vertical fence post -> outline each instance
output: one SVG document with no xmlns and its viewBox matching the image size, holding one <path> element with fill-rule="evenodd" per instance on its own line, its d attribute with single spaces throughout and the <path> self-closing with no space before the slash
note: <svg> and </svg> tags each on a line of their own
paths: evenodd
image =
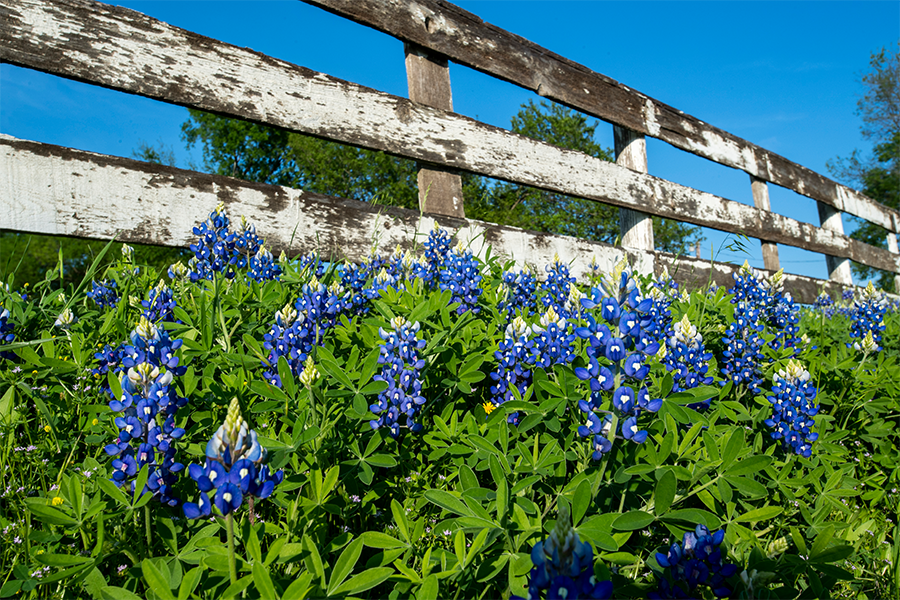
<svg viewBox="0 0 900 600">
<path fill-rule="evenodd" d="M 886 235 L 888 250 L 895 255 L 900 254 L 900 248 L 898 248 L 898 242 L 897 235 L 889 230 Z M 894 281 L 894 292 L 900 294 L 900 274 L 894 273 L 893 277 Z"/>
<path fill-rule="evenodd" d="M 757 208 L 767 211 L 771 211 L 771 207 L 768 189 L 767 182 L 750 174 L 751 185 L 754 204 Z M 777 244 L 775 243 L 760 240 L 765 270 L 778 271 L 780 267 L 780 263 Z"/>
<path fill-rule="evenodd" d="M 410 100 L 447 111 L 452 111 L 452 98 L 448 62 L 446 58 L 438 56 L 417 45 L 405 43 L 405 60 Z M 421 212 L 464 218 L 464 208 L 461 177 L 458 173 L 419 164 L 418 175 L 419 204 Z"/>
<path fill-rule="evenodd" d="M 827 265 L 829 273 L 829 279 L 843 285 L 852 285 L 852 278 L 850 260 L 845 258 L 826 255 Z M 840 211 L 826 204 L 817 201 L 818 210 L 820 219 L 821 227 L 839 234 L 844 234 L 843 224 Z"/>
<path fill-rule="evenodd" d="M 643 173 L 648 173 L 646 143 L 644 135 L 623 127 L 614 125 L 614 140 L 616 159 L 616 164 Z M 646 250 L 654 250 L 654 236 L 651 216 L 643 212 L 620 208 L 620 227 L 621 243 L 623 247 Z"/>
</svg>

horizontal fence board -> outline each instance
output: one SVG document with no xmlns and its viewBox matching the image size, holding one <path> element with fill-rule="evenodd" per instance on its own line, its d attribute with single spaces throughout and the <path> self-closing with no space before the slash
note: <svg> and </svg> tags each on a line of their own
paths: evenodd
<svg viewBox="0 0 900 600">
<path fill-rule="evenodd" d="M 0 60 L 71 78 L 202 110 L 206 110 L 419 160 L 696 224 L 849 259 L 884 270 L 900 273 L 900 257 L 825 229 L 618 166 L 584 154 L 555 147 L 475 120 L 350 83 L 248 50 L 187 32 L 133 11 L 88 0 L 72 0 L 50 3 L 31 0 L 5 1 L 0 26 Z"/>
<path fill-rule="evenodd" d="M 302 0 L 308 3 L 401 39 L 439 52 L 453 61 L 536 92 L 542 96 L 604 120 L 662 140 L 678 148 L 727 166 L 737 168 L 759 178 L 795 191 L 893 231 L 900 231 L 900 213 L 809 169 L 634 90 L 610 78 L 552 52 L 526 39 L 485 22 L 475 15 L 447 2 L 436 0 Z"/>
<path fill-rule="evenodd" d="M 521 265 L 530 264 L 541 269 L 558 255 L 582 281 L 586 278 L 593 257 L 607 273 L 625 253 L 638 272 L 659 274 L 665 265 L 678 282 L 698 288 L 710 281 L 730 287 L 735 266 L 660 252 L 628 250 L 572 237 L 538 233 L 473 220 L 424 216 L 413 210 L 381 207 L 354 200 L 340 199 L 278 186 L 272 186 L 17 139 L 0 135 L 0 193 L 5 207 L 0 213 L 0 229 L 107 240 L 114 236 L 121 241 L 187 248 L 196 238 L 191 232 L 221 201 L 232 219 L 245 214 L 276 256 L 282 249 L 294 254 L 316 250 L 331 260 L 364 260 L 376 246 L 385 253 L 397 246 L 416 249 L 436 223 L 453 231 L 483 259 L 490 246 L 492 255 L 513 258 Z M 841 288 L 830 282 L 791 274 L 785 275 L 785 287 L 800 302 L 811 303 L 822 288 L 839 295 Z"/>
</svg>

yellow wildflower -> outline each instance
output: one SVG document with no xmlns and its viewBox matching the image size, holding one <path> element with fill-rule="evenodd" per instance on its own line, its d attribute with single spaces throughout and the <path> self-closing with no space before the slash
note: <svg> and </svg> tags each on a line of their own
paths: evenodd
<svg viewBox="0 0 900 600">
<path fill-rule="evenodd" d="M 97 425 L 99 424 L 99 420 L 96 418 L 95 417 L 92 421 L 92 425 L 96 426 Z"/>
<path fill-rule="evenodd" d="M 44 431 L 47 433 L 50 433 L 52 429 L 51 428 L 49 425 L 45 425 L 44 427 Z"/>
<path fill-rule="evenodd" d="M 62 505 L 64 501 L 62 497 L 58 496 L 57 496 L 53 498 L 51 502 L 53 506 L 57 506 Z"/>
<path fill-rule="evenodd" d="M 489 415 L 492 411 L 496 409 L 496 407 L 492 402 L 488 401 L 483 403 L 482 406 L 486 414 Z"/>
</svg>

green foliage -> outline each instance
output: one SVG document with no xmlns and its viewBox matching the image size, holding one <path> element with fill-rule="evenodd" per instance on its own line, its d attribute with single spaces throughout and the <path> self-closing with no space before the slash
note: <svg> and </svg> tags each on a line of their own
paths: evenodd
<svg viewBox="0 0 900 600">
<path fill-rule="evenodd" d="M 595 548 L 597 578 L 613 578 L 617 597 L 641 598 L 655 586 L 656 552 L 698 524 L 724 529 L 726 558 L 746 570 L 750 587 L 733 577 L 736 596 L 748 598 L 896 597 L 898 548 L 897 505 L 900 395 L 900 314 L 888 313 L 884 352 L 862 359 L 846 346 L 848 319 L 805 312 L 800 326 L 810 340 L 798 357 L 813 375 L 822 409 L 815 419 L 820 438 L 810 459 L 787 453 L 771 439 L 763 422 L 772 411 L 766 397 L 720 382 L 670 396 L 671 377 L 659 361 L 651 361 L 650 394 L 666 399 L 643 445 L 617 441 L 611 454 L 598 463 L 576 428 L 584 423 L 577 405 L 589 391 L 568 364 L 537 370 L 526 394 L 485 414 L 496 350 L 505 326 L 496 304 L 499 264 L 488 265 L 480 313 L 457 314 L 448 292 L 427 292 L 420 284 L 386 291 L 367 315 L 342 319 L 313 354 L 323 378 L 309 388 L 283 368 L 281 389 L 260 377 L 267 357 L 261 343 L 277 311 L 293 300 L 311 275 L 288 262 L 282 282 L 174 282 L 177 321 L 163 324 L 174 338 L 185 340 L 179 354 L 187 372 L 174 384 L 191 402 L 177 424 L 188 431 L 179 443 L 180 461 L 197 462 L 234 396 L 270 454 L 271 467 L 285 469 L 285 479 L 271 497 L 235 515 L 236 581 L 230 581 L 225 519 L 193 520 L 109 482 L 110 460 L 101 448 L 119 433 L 96 376 L 95 348 L 124 341 L 140 311 L 128 302 L 100 311 L 84 295 L 86 285 L 38 282 L 27 300 L 0 290 L 20 343 L 1 348 L 17 356 L 0 363 L 0 459 L 4 473 L 0 525 L 4 529 L 2 597 L 174 598 L 443 597 L 499 598 L 523 593 L 533 545 L 548 535 L 561 504 L 570 508 L 576 533 Z M 422 434 L 403 433 L 398 440 L 370 427 L 370 406 L 385 384 L 377 380 L 379 331 L 398 316 L 422 323 L 425 403 Z M 673 318 L 688 314 L 715 353 L 710 370 L 718 379 L 719 341 L 733 309 L 725 289 L 709 294 L 699 289 L 674 302 Z M 161 274 L 124 263 L 109 248 L 107 258 L 93 264 L 93 276 L 116 279 L 121 296 L 145 298 Z M 791 352 L 768 349 L 767 386 Z M 64 305 L 80 319 L 65 332 L 52 324 Z M 176 492 L 189 500 L 196 490 L 186 476 Z M 698 413 L 687 405 L 710 397 L 711 409 Z M 518 427 L 506 422 L 511 411 L 521 414 Z M 118 378 L 106 378 L 118 395 Z"/>
</svg>

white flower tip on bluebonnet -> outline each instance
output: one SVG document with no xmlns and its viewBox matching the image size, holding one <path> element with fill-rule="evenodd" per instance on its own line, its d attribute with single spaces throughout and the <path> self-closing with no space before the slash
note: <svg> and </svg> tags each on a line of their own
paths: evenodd
<svg viewBox="0 0 900 600">
<path fill-rule="evenodd" d="M 286 263 L 288 261 L 288 257 L 283 249 L 280 253 L 278 261 L 282 264 Z"/>
<path fill-rule="evenodd" d="M 219 202 L 215 208 L 213 212 L 213 214 L 223 216 L 227 215 L 226 214 L 224 202 Z"/>
<path fill-rule="evenodd" d="M 308 356 L 304 364 L 304 368 L 299 377 L 301 383 L 307 387 L 312 387 L 320 377 L 320 373 L 317 368 L 313 360 L 312 356 Z"/>
<path fill-rule="evenodd" d="M 396 331 L 399 331 L 402 327 L 408 323 L 404 317 L 400 316 L 396 316 L 391 319 L 390 322 L 391 327 Z"/>
<path fill-rule="evenodd" d="M 697 348 L 702 341 L 702 337 L 698 332 L 697 328 L 690 321 L 687 314 L 684 314 L 681 320 L 673 325 L 674 334 L 669 343 L 674 347 L 678 342 L 682 342 L 693 348 Z"/>
<path fill-rule="evenodd" d="M 56 297 L 56 301 L 58 305 L 63 305 L 66 303 L 66 299 L 67 299 L 64 293 L 60 292 Z"/>
<path fill-rule="evenodd" d="M 134 295 L 129 295 L 128 299 L 129 305 L 129 306 L 133 308 L 141 305 L 141 299 L 138 297 Z"/>
<path fill-rule="evenodd" d="M 135 328 L 135 333 L 147 342 L 160 339 L 159 330 L 148 318 L 142 315 L 139 319 L 137 326 Z"/>
<path fill-rule="evenodd" d="M 70 308 L 65 308 L 59 315 L 54 323 L 54 326 L 66 329 L 77 321 L 77 318 L 74 314 Z"/>
<path fill-rule="evenodd" d="M 522 317 L 518 316 L 513 319 L 513 321 L 506 327 L 505 335 L 507 340 L 518 340 L 519 338 L 528 336 L 532 332 L 532 328 L 526 323 Z"/>
<path fill-rule="evenodd" d="M 150 363 L 144 362 L 128 369 L 127 376 L 130 382 L 136 387 L 148 387 L 159 375 L 159 369 Z"/>
<path fill-rule="evenodd" d="M 267 250 L 264 245 L 261 245 L 259 249 L 256 254 L 256 258 L 259 260 L 268 262 L 273 260 L 273 256 L 270 251 Z"/>
<path fill-rule="evenodd" d="M 570 289 L 566 304 L 566 308 L 571 311 L 579 309 L 581 306 L 580 302 L 586 295 L 577 288 L 576 286 L 572 285 Z"/>
<path fill-rule="evenodd" d="M 810 378 L 810 374 L 799 360 L 790 359 L 784 369 L 779 370 L 775 376 L 788 382 L 807 382 Z"/>
<path fill-rule="evenodd" d="M 384 284 L 389 283 L 392 279 L 388 273 L 385 268 L 382 268 L 380 272 L 376 275 L 375 280 L 377 284 Z"/>
<path fill-rule="evenodd" d="M 778 293 L 783 290 L 784 276 L 784 268 L 780 269 L 769 277 L 766 283 L 771 293 Z"/>
<path fill-rule="evenodd" d="M 275 319 L 277 324 L 281 327 L 288 327 L 297 318 L 298 314 L 290 301 L 283 308 L 275 313 Z"/>
<path fill-rule="evenodd" d="M 565 319 L 562 319 L 552 306 L 541 316 L 540 320 L 541 326 L 546 329 L 551 324 L 557 324 L 561 327 L 565 327 Z"/>
<path fill-rule="evenodd" d="M 853 344 L 854 349 L 868 354 L 879 351 L 880 349 L 874 338 L 871 330 L 866 333 L 866 334 L 861 343 L 858 341 Z"/>
<path fill-rule="evenodd" d="M 789 543 L 785 537 L 781 537 L 774 540 L 768 544 L 766 553 L 768 558 L 772 559 L 786 552 L 789 547 Z"/>
<path fill-rule="evenodd" d="M 880 308 L 881 308 L 887 305 L 887 299 L 885 295 L 882 291 L 876 289 L 871 280 L 861 293 L 858 301 L 861 304 L 872 304 Z"/>
<path fill-rule="evenodd" d="M 170 278 L 175 279 L 183 280 L 188 277 L 190 272 L 188 268 L 180 261 L 176 262 L 169 266 L 168 273 Z"/>
<path fill-rule="evenodd" d="M 467 247 L 462 240 L 459 240 L 454 250 L 457 254 L 462 255 L 466 254 L 467 250 Z"/>
<path fill-rule="evenodd" d="M 501 282 L 498 287 L 497 296 L 499 301 L 504 302 L 509 299 L 510 288 L 505 282 Z"/>
<path fill-rule="evenodd" d="M 121 249 L 121 253 L 123 258 L 125 262 L 132 262 L 134 249 L 130 246 L 124 243 Z"/>
</svg>

